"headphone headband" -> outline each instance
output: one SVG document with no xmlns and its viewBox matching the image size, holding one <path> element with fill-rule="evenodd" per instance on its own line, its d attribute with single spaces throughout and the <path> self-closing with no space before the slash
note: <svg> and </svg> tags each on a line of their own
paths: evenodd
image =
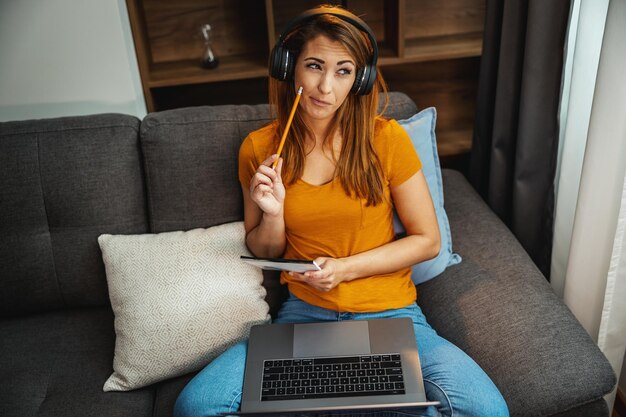
<svg viewBox="0 0 626 417">
<path fill-rule="evenodd" d="M 334 16 L 344 21 L 349 23 L 366 34 L 372 47 L 372 54 L 368 62 L 363 69 L 358 69 L 355 75 L 355 81 L 351 90 L 354 94 L 361 95 L 366 95 L 371 92 L 375 82 L 376 76 L 376 65 L 378 58 L 378 48 L 375 36 L 370 28 L 363 20 L 346 10 L 334 7 L 332 8 L 320 7 L 307 10 L 289 22 L 282 31 L 271 53 L 270 60 L 270 75 L 275 78 L 281 81 L 292 79 L 295 65 L 293 54 L 284 46 L 285 39 L 292 31 L 303 23 L 317 16 L 326 14 Z"/>
<path fill-rule="evenodd" d="M 286 37 L 297 27 L 304 22 L 316 16 L 327 14 L 334 16 L 351 24 L 363 32 L 367 35 L 373 50 L 372 56 L 369 64 L 376 65 L 378 57 L 378 48 L 375 36 L 367 24 L 357 16 L 347 11 L 340 8 L 329 8 L 319 7 L 304 11 L 304 12 L 289 22 L 285 28 L 284 27 L 276 44 L 283 44 Z"/>
</svg>

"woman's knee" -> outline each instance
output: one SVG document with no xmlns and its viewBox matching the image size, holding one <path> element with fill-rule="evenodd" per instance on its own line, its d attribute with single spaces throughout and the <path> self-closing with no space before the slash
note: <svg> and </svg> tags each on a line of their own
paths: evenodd
<svg viewBox="0 0 626 417">
<path fill-rule="evenodd" d="M 488 413 L 487 415 L 497 417 L 509 417 L 509 413 L 508 406 L 506 402 L 498 390 L 497 394 L 499 395 L 494 395 L 491 403 L 486 406 Z"/>
<path fill-rule="evenodd" d="M 494 389 L 472 402 L 473 407 L 471 409 L 463 410 L 463 413 L 458 413 L 457 415 L 477 417 L 509 417 L 509 412 L 508 407 L 504 399 L 498 390 L 494 386 Z"/>
<path fill-rule="evenodd" d="M 506 403 L 495 384 L 479 365 L 463 351 L 448 341 L 437 336 L 422 340 L 422 346 L 426 348 L 420 352 L 424 382 L 427 393 L 427 398 L 440 401 L 442 405 L 440 409 L 442 415 L 463 416 L 505 417 L 509 415 Z"/>
<path fill-rule="evenodd" d="M 204 407 L 203 403 L 204 401 L 199 392 L 189 385 L 187 385 L 179 395 L 174 406 L 173 417 L 190 417 L 199 415 L 198 411 Z"/>
<path fill-rule="evenodd" d="M 174 408 L 174 417 L 211 416 L 238 410 L 240 404 L 247 345 L 245 341 L 233 346 L 209 364 L 194 377 L 185 387 L 177 399 Z"/>
<path fill-rule="evenodd" d="M 471 383 L 460 381 L 452 383 L 440 383 L 426 379 L 424 380 L 424 384 L 427 398 L 432 401 L 439 401 L 440 405 L 436 407 L 440 415 L 446 417 L 509 417 L 509 413 L 507 405 L 504 399 L 498 390 L 488 377 L 485 376 L 486 379 L 476 380 Z"/>
<path fill-rule="evenodd" d="M 202 388 L 198 386 L 190 386 L 188 385 L 181 393 L 175 403 L 173 417 L 184 417 L 215 416 L 231 412 L 238 411 L 241 398 L 241 389 L 235 389 L 228 391 L 221 389 L 212 390 L 210 387 Z"/>
</svg>

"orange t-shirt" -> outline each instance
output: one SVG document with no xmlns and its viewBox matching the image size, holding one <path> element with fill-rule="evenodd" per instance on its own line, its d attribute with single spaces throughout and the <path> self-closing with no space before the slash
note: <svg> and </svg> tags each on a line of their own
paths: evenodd
<svg viewBox="0 0 626 417">
<path fill-rule="evenodd" d="M 366 200 L 351 197 L 346 194 L 337 177 L 330 182 L 319 186 L 309 184 L 300 179 L 286 188 L 284 214 L 287 242 L 284 257 L 294 259 L 314 259 L 320 256 L 336 258 L 345 257 L 366 251 L 391 242 L 394 238 L 390 186 L 396 186 L 404 182 L 421 169 L 421 162 L 405 130 L 394 120 L 388 120 L 380 117 L 376 119 L 374 145 L 384 171 L 384 201 L 374 206 L 366 206 Z M 340 312 L 373 312 L 406 306 L 416 301 L 416 290 L 411 280 L 411 268 L 405 268 L 393 273 L 372 276 L 341 283 L 329 292 L 320 292 L 284 272 L 281 275 L 281 283 L 287 283 L 291 293 L 310 304 Z M 279 140 L 276 134 L 276 124 L 271 124 L 249 134 L 241 146 L 239 156 L 239 178 L 245 190 L 261 161 L 276 152 Z"/>
</svg>

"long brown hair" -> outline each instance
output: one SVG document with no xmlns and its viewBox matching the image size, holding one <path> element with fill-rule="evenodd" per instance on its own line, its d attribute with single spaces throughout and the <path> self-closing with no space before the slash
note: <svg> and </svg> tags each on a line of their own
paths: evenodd
<svg viewBox="0 0 626 417">
<path fill-rule="evenodd" d="M 384 92 L 385 107 L 388 101 L 385 83 L 379 71 L 371 93 L 363 96 L 350 93 L 337 111 L 324 139 L 324 146 L 338 129 L 343 139 L 339 157 L 336 161 L 336 173 L 344 190 L 348 195 L 367 200 L 367 205 L 375 205 L 383 201 L 384 179 L 382 167 L 373 145 L 375 120 L 377 113 L 380 92 Z M 285 46 L 297 57 L 307 42 L 321 35 L 325 35 L 332 40 L 341 42 L 355 61 L 357 68 L 363 68 L 370 59 L 372 52 L 372 48 L 366 35 L 351 24 L 332 15 L 322 14 L 307 21 L 290 33 L 285 42 Z M 296 111 L 283 151 L 284 164 L 283 179 L 286 184 L 292 184 L 302 176 L 306 154 L 305 137 L 308 133 L 313 138 L 313 133 Z M 296 93 L 293 81 L 283 82 L 270 78 L 269 87 L 269 100 L 278 124 L 276 141 L 282 136 Z M 328 7 L 331 12 L 333 7 Z"/>
</svg>

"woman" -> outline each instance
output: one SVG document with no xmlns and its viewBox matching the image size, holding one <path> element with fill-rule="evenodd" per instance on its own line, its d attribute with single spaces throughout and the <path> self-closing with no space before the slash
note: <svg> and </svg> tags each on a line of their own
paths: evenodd
<svg viewBox="0 0 626 417">
<path fill-rule="evenodd" d="M 270 100 L 277 112 L 277 121 L 250 134 L 240 147 L 239 174 L 244 196 L 244 218 L 247 246 L 256 256 L 314 259 L 322 270 L 303 273 L 282 273 L 280 281 L 288 285 L 290 294 L 274 322 L 306 322 L 406 317 L 413 319 L 428 400 L 439 400 L 442 406 L 423 409 L 408 409 L 395 414 L 422 416 L 508 416 L 508 410 L 502 397 L 487 375 L 462 351 L 436 334 L 416 304 L 416 291 L 411 279 L 411 265 L 435 257 L 439 251 L 439 231 L 435 212 L 419 159 L 406 133 L 396 122 L 376 116 L 379 92 L 386 91 L 382 77 L 375 71 L 376 51 L 359 20 L 342 9 L 325 7 L 299 17 L 280 38 L 278 47 L 292 55 L 293 61 L 285 64 L 288 70 L 270 81 Z M 241 342 L 213 361 L 190 382 L 180 395 L 175 408 L 175 416 L 214 415 L 239 410 L 247 344 Z M 281 159 L 275 153 L 298 87 L 303 87 L 303 93 Z M 391 220 L 394 207 L 407 231 L 406 237 L 395 241 Z M 277 66 L 274 50 L 271 65 Z"/>
</svg>

